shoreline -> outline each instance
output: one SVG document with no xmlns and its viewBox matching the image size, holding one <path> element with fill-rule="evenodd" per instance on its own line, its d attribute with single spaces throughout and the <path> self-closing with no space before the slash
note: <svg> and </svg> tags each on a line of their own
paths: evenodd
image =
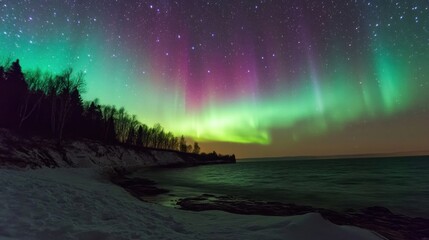
<svg viewBox="0 0 429 240">
<path fill-rule="evenodd" d="M 212 164 L 227 164 L 236 162 L 235 156 L 231 155 L 197 154 L 165 149 L 146 148 L 121 144 L 107 144 L 99 141 L 82 138 L 64 140 L 60 146 L 55 140 L 37 136 L 24 136 L 6 129 L 0 128 L 0 168 L 19 169 L 33 169 L 45 167 L 52 168 L 76 168 L 99 167 L 135 168 L 146 167 L 182 167 Z"/>
<path fill-rule="evenodd" d="M 254 200 L 225 195 L 203 194 L 182 198 L 178 198 L 176 202 L 170 205 L 160 204 L 158 201 L 149 201 L 157 196 L 161 196 L 169 193 L 170 189 L 158 188 L 156 182 L 152 180 L 136 177 L 130 177 L 123 175 L 111 180 L 112 182 L 123 188 L 133 196 L 142 201 L 149 202 L 168 207 L 197 212 L 216 210 L 243 215 L 276 216 L 293 216 L 311 213 L 318 213 L 325 219 L 337 225 L 351 225 L 367 229 L 374 231 L 391 240 L 419 240 L 429 237 L 429 219 L 418 217 L 410 217 L 405 215 L 393 213 L 387 208 L 380 206 L 374 206 L 356 210 L 354 209 L 348 209 L 344 211 L 336 211 L 324 208 L 279 202 Z"/>
<path fill-rule="evenodd" d="M 70 141 L 60 147 L 48 139 L 33 137 L 29 139 L 25 139 L 21 136 L 0 129 L 0 150 L 1 168 L 10 168 L 22 170 L 30 175 L 34 175 L 32 168 L 56 168 L 60 172 L 67 168 L 74 172 L 85 171 L 84 168 L 98 169 L 103 177 L 109 180 L 109 182 L 127 191 L 131 198 L 143 201 L 149 196 L 167 194 L 170 190 L 158 188 L 156 182 L 128 176 L 139 169 L 158 168 L 187 167 L 208 164 L 222 164 L 236 162 L 229 159 L 210 159 L 211 161 L 203 161 L 208 156 L 198 156 L 174 151 L 151 149 L 139 149 L 118 145 L 108 145 L 95 141 L 83 139 L 76 141 Z M 207 195 L 189 196 L 181 199 L 174 204 L 180 209 L 195 212 L 210 210 L 216 210 L 243 215 L 264 216 L 300 216 L 317 213 L 322 217 L 337 225 L 350 225 L 374 231 L 392 240 L 411 239 L 422 239 L 429 236 L 429 230 L 425 227 L 429 225 L 429 220 L 421 218 L 412 218 L 405 216 L 391 213 L 388 209 L 381 207 L 370 208 L 366 211 L 358 211 L 345 213 L 337 212 L 327 209 L 275 202 L 267 202 L 236 198 L 233 196 Z"/>
<path fill-rule="evenodd" d="M 239 239 L 260 240 L 283 239 L 312 240 L 320 239 L 339 240 L 347 239 L 354 240 L 380 240 L 385 239 L 378 234 L 369 230 L 353 226 L 340 226 L 323 219 L 320 214 L 315 213 L 286 217 L 271 217 L 265 216 L 232 214 L 220 211 L 195 212 L 169 208 L 141 201 L 131 195 L 122 188 L 110 182 L 104 172 L 95 168 L 59 168 L 53 169 L 44 168 L 26 171 L 0 169 L 0 183 L 6 187 L 0 188 L 0 201 L 3 206 L 0 210 L 0 238 L 13 239 L 174 239 L 182 240 L 193 239 L 205 240 L 210 239 Z"/>
</svg>

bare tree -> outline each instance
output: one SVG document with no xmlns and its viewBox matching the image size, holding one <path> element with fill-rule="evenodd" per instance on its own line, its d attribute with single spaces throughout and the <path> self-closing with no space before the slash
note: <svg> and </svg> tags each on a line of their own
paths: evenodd
<svg viewBox="0 0 429 240">
<path fill-rule="evenodd" d="M 109 134 L 110 133 L 113 131 L 111 130 L 115 131 L 115 129 L 110 129 L 114 127 L 111 121 L 114 121 L 114 117 L 117 111 L 115 107 L 116 106 L 102 106 L 101 109 L 102 109 L 101 114 L 102 112 L 103 126 L 102 139 L 106 141 L 111 140 Z"/>
<path fill-rule="evenodd" d="M 42 100 L 45 96 L 44 90 L 46 89 L 47 83 L 46 79 L 43 79 L 42 78 L 42 74 L 39 68 L 37 71 L 26 73 L 26 79 L 28 86 L 29 90 L 26 94 L 25 99 L 20 108 L 19 123 L 18 128 L 21 128 L 24 123 L 35 111 L 41 104 Z M 46 75 L 46 78 L 50 78 L 50 75 Z"/>
<path fill-rule="evenodd" d="M 142 130 L 142 144 L 144 147 L 148 147 L 149 145 L 149 129 L 147 125 L 143 124 L 141 124 Z"/>
<path fill-rule="evenodd" d="M 119 142 L 125 143 L 128 133 L 127 135 L 127 127 L 128 115 L 123 107 L 121 107 L 117 113 L 116 122 L 116 134 L 118 138 Z"/>
<path fill-rule="evenodd" d="M 59 143 L 61 142 L 63 135 L 64 126 L 68 116 L 71 107 L 71 103 L 72 97 L 73 92 L 82 90 L 84 86 L 84 74 L 81 72 L 76 75 L 76 77 L 73 77 L 73 72 L 72 68 L 67 68 L 63 73 L 48 81 L 48 88 L 49 94 L 51 98 L 51 129 L 53 133 L 57 138 Z"/>
</svg>

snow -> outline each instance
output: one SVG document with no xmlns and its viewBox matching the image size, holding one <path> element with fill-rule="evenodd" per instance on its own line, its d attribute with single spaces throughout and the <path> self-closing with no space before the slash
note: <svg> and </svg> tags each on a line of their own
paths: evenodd
<svg viewBox="0 0 429 240">
<path fill-rule="evenodd" d="M 109 167 L 114 166 L 127 167 L 158 166 L 171 165 L 184 163 L 188 160 L 195 160 L 193 159 L 184 159 L 182 155 L 172 151 L 142 149 L 117 145 L 110 145 L 87 139 L 81 139 L 77 141 L 68 140 L 63 142 L 59 149 L 55 141 L 38 137 L 31 137 L 27 138 L 13 133 L 7 130 L 0 128 L 0 159 L 9 161 L 0 162 L 0 167 L 5 168 L 16 169 L 25 167 L 30 168 L 46 166 L 71 167 Z M 20 162 L 19 167 L 17 162 Z"/>
<path fill-rule="evenodd" d="M 352 240 L 369 239 L 383 239 L 370 231 L 350 226 L 339 226 L 325 220 L 317 212 L 298 216 L 284 217 L 250 216 L 231 214 L 219 211 L 191 212 L 165 207 L 140 201 L 131 196 L 124 189 L 112 184 L 103 177 L 100 170 L 92 169 L 49 169 L 45 168 L 36 170 L 22 171 L 0 169 L 0 239 L 159 239 L 255 239 L 259 240 L 268 239 L 313 239 L 324 240 L 347 239 Z"/>
<path fill-rule="evenodd" d="M 163 166 L 175 164 L 185 163 L 185 161 L 178 156 L 177 153 L 173 152 L 163 151 L 151 151 L 152 156 L 153 155 L 156 160 L 156 161 L 159 166 Z"/>
</svg>

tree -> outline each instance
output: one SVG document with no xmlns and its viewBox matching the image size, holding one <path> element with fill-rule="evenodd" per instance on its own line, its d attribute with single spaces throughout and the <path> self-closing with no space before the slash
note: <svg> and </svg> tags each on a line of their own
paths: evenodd
<svg viewBox="0 0 429 240">
<path fill-rule="evenodd" d="M 147 147 L 149 146 L 150 137 L 149 134 L 149 129 L 147 125 L 145 124 L 143 124 L 139 125 L 142 127 L 142 146 Z"/>
<path fill-rule="evenodd" d="M 162 126 L 158 123 L 156 123 L 152 129 L 153 129 L 153 138 L 154 148 L 162 148 L 163 143 L 164 139 L 164 131 Z"/>
<path fill-rule="evenodd" d="M 138 146 L 142 146 L 143 144 L 143 129 L 142 125 L 139 125 L 137 132 L 136 141 L 136 145 Z"/>
<path fill-rule="evenodd" d="M 7 118 L 10 116 L 7 116 L 8 108 L 8 103 L 7 105 L 9 95 L 8 91 L 9 91 L 7 84 L 5 70 L 3 66 L 0 66 L 0 126 L 5 127 L 7 126 Z"/>
<path fill-rule="evenodd" d="M 171 150 L 178 150 L 179 148 L 179 139 L 178 137 L 174 137 L 172 140 L 172 146 Z"/>
<path fill-rule="evenodd" d="M 186 151 L 187 153 L 191 153 L 192 151 L 192 146 L 190 143 L 188 146 L 187 144 Z"/>
<path fill-rule="evenodd" d="M 130 145 L 134 145 L 135 143 L 135 129 L 132 125 L 128 131 L 128 136 L 126 142 L 126 144 Z"/>
<path fill-rule="evenodd" d="M 3 84 L 1 85 L 0 86 L 4 87 L 3 86 L 5 79 L 5 71 L 3 66 L 0 66 L 0 84 Z"/>
<path fill-rule="evenodd" d="M 62 139 L 65 123 L 67 122 L 72 105 L 72 98 L 73 92 L 79 92 L 84 86 L 84 75 L 81 71 L 75 78 L 73 75 L 73 69 L 68 67 L 62 74 L 57 76 L 49 82 L 49 93 L 51 100 L 51 129 L 52 133 L 57 139 L 60 144 Z"/>
<path fill-rule="evenodd" d="M 79 134 L 80 129 L 83 124 L 83 118 L 82 118 L 84 110 L 83 107 L 83 102 L 81 96 L 81 95 L 78 89 L 76 89 L 72 91 L 70 98 L 70 109 L 68 118 L 67 127 L 68 133 L 73 133 L 71 134 L 75 135 Z"/>
<path fill-rule="evenodd" d="M 86 108 L 86 110 L 84 114 L 85 120 L 85 129 L 86 127 L 84 134 L 89 137 L 95 139 L 100 139 L 101 135 L 100 136 L 101 130 L 101 126 L 103 122 L 102 117 L 101 109 L 100 105 L 97 104 L 98 100 L 97 99 L 93 101 Z"/>
<path fill-rule="evenodd" d="M 200 152 L 200 148 L 198 142 L 194 142 L 193 153 L 195 154 L 199 154 Z"/>
<path fill-rule="evenodd" d="M 41 70 L 36 70 L 38 71 L 28 73 L 26 79 L 28 86 L 28 90 L 25 95 L 26 95 L 20 107 L 18 128 L 21 129 L 25 121 L 29 119 L 33 114 L 37 108 L 41 105 L 43 98 L 46 96 L 43 91 L 44 91 L 46 83 L 42 77 Z"/>
<path fill-rule="evenodd" d="M 112 115 L 111 115 L 108 121 L 107 126 L 107 134 L 105 140 L 108 143 L 115 143 L 116 141 L 115 124 L 114 120 L 114 116 Z"/>
<path fill-rule="evenodd" d="M 182 152 L 187 152 L 187 146 L 186 141 L 183 135 L 182 135 L 179 142 L 179 150 Z"/>
<path fill-rule="evenodd" d="M 116 123 L 116 132 L 119 142 L 124 143 L 127 141 L 130 129 L 134 128 L 134 130 L 139 123 L 137 120 L 135 115 L 131 116 L 127 113 L 123 107 L 121 108 L 120 108 L 117 114 Z"/>
<path fill-rule="evenodd" d="M 19 60 L 14 61 L 5 61 L 0 68 L 0 127 L 13 128 L 17 127 L 23 130 L 30 130 L 46 136 L 48 132 L 61 143 L 63 136 L 86 137 L 110 143 L 118 142 L 147 147 L 177 150 L 185 152 L 200 152 L 198 144 L 187 145 L 185 138 L 181 136 L 180 140 L 173 133 L 166 131 L 160 124 L 156 124 L 151 128 L 139 122 L 135 115 L 129 115 L 122 107 L 118 112 L 114 106 L 104 106 L 99 104 L 97 99 L 91 102 L 83 102 L 81 94 L 84 90 L 84 77 L 83 73 L 74 74 L 73 69 L 69 68 L 58 75 L 47 73 L 42 74 L 40 70 L 29 72 L 23 74 Z"/>
<path fill-rule="evenodd" d="M 0 69 L 0 82 L 1 80 L 0 86 L 1 90 L 0 91 L 0 114 L 1 118 L 0 120 L 0 124 L 7 127 L 18 127 L 19 123 L 20 115 L 20 109 L 23 102 L 28 91 L 28 86 L 25 80 L 25 78 L 20 65 L 19 60 L 14 61 L 5 73 L 4 69 Z"/>
<path fill-rule="evenodd" d="M 164 141 L 166 141 L 166 145 L 165 147 L 166 149 L 175 150 L 174 142 L 174 138 L 175 138 L 173 134 L 174 133 L 168 132 L 165 136 L 166 140 Z"/>
<path fill-rule="evenodd" d="M 116 123 L 115 125 L 116 135 L 119 141 L 120 142 L 124 142 L 126 137 L 125 133 L 126 125 L 127 113 L 126 113 L 124 108 L 122 106 L 118 111 L 116 115 Z"/>
</svg>

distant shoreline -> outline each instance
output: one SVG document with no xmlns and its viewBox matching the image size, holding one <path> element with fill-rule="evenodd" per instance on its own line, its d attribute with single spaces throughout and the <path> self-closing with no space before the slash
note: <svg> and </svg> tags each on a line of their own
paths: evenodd
<svg viewBox="0 0 429 240">
<path fill-rule="evenodd" d="M 391 154 L 393 155 L 385 154 L 380 154 L 358 155 L 343 155 L 321 156 L 297 156 L 289 157 L 291 156 L 279 157 L 271 157 L 251 158 L 241 158 L 237 159 L 237 162 L 241 162 L 262 161 L 288 161 L 311 160 L 341 160 L 339 159 L 349 160 L 370 159 L 374 159 L 397 158 L 429 158 L 429 154 L 426 153 L 421 155 L 401 155 Z"/>
</svg>

